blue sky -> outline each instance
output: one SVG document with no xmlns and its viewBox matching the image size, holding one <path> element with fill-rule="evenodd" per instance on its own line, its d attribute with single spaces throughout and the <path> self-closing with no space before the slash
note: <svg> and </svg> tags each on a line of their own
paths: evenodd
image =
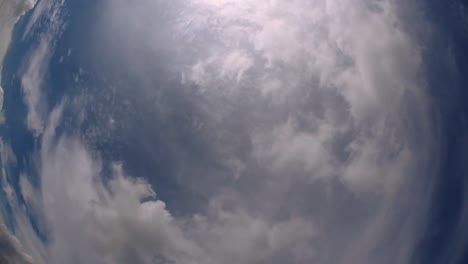
<svg viewBox="0 0 468 264">
<path fill-rule="evenodd" d="M 7 172 L 1 183 L 15 220 L 11 230 L 22 243 L 14 246 L 32 258 L 33 263 L 155 263 L 354 263 L 463 263 L 466 246 L 464 227 L 466 221 L 464 152 L 466 137 L 464 77 L 466 58 L 463 48 L 467 40 L 465 12 L 461 4 L 442 5 L 436 1 L 287 1 L 216 0 L 140 1 L 137 5 L 121 0 L 92 2 L 42 0 L 18 23 L 9 52 L 5 58 L 2 82 L 5 91 L 3 141 L 2 159 Z"/>
</svg>

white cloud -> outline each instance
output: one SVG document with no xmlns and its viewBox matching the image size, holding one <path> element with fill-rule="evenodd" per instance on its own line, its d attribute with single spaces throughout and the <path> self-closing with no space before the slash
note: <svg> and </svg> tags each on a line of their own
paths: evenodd
<svg viewBox="0 0 468 264">
<path fill-rule="evenodd" d="M 13 28 L 15 24 L 19 17 L 20 17 L 36 3 L 32 0 L 17 0 L 13 1 L 7 0 L 1 0 L 0 3 L 0 72 L 2 72 L 3 66 L 3 62 L 5 54 L 10 44 L 11 36 Z M 3 90 L 0 85 L 0 103 L 0 109 L 2 109 L 3 103 Z M 0 75 L 0 81 L 1 79 L 1 73 Z"/>
<path fill-rule="evenodd" d="M 9 47 L 13 28 L 17 20 L 28 10 L 33 7 L 35 1 L 28 0 L 22 1 L 18 1 L 0 0 L 0 71 L 2 73 L 4 57 Z M 21 264 L 31 263 L 31 259 L 23 250 L 22 246 L 15 236 L 11 234 L 9 230 L 2 224 L 0 224 L 0 262 L 4 263 Z M 13 199 L 13 191 L 6 177 L 5 163 L 9 160 L 14 162 L 11 150 L 3 141 L 0 141 L 1 147 L 0 157 L 1 155 L 2 175 L 1 182 L 8 200 L 1 203 L 10 203 Z M 3 90 L 0 85 L 0 111 L 3 107 Z M 0 115 L 0 124 L 4 122 L 3 111 Z M 2 78 L 0 72 L 0 81 Z"/>
<path fill-rule="evenodd" d="M 235 80 L 238 82 L 240 81 L 247 70 L 253 66 L 253 60 L 244 52 L 237 50 L 227 55 L 223 63 L 222 62 L 221 78 L 230 78 Z"/>
<path fill-rule="evenodd" d="M 186 239 L 173 220 L 162 201 L 156 200 L 150 186 L 142 180 L 132 179 L 124 175 L 120 165 L 115 165 L 113 178 L 105 184 L 100 177 L 100 163 L 93 160 L 92 155 L 78 139 L 63 137 L 55 142 L 55 127 L 60 121 L 61 111 L 58 107 L 51 115 L 43 139 L 43 146 L 41 154 L 41 190 L 36 199 L 42 201 L 43 214 L 36 217 L 44 217 L 51 243 L 47 247 L 47 263 L 63 263 L 73 259 L 83 263 L 127 263 L 132 260 L 141 263 L 151 263 L 156 257 L 160 256 L 180 262 L 189 263 L 200 254 L 197 246 Z M 28 206 L 32 199 L 27 199 Z M 148 201 L 142 202 L 142 199 L 149 199 Z"/>
<path fill-rule="evenodd" d="M 254 147 L 256 150 L 255 156 L 263 162 L 269 164 L 272 171 L 285 173 L 299 169 L 308 173 L 307 178 L 312 179 L 318 179 L 336 174 L 341 168 L 334 161 L 327 146 L 330 140 L 334 135 L 333 129 L 324 125 L 320 127 L 317 132 L 298 131 L 294 120 L 290 119 L 279 127 L 273 129 L 272 133 L 268 135 L 263 131 L 254 137 Z"/>
<path fill-rule="evenodd" d="M 42 89 L 44 78 L 48 68 L 48 58 L 50 57 L 49 42 L 43 39 L 27 63 L 27 68 L 21 79 L 21 84 L 25 103 L 28 109 L 26 122 L 29 129 L 34 132 L 35 135 L 39 135 L 43 132 L 44 126 L 44 116 L 46 113 L 44 108 L 46 107 L 44 100 L 45 100 Z"/>
<path fill-rule="evenodd" d="M 47 100 L 44 95 L 45 78 L 49 69 L 50 57 L 56 40 L 60 35 L 62 25 L 60 22 L 60 14 L 62 3 L 61 1 L 42 1 L 34 11 L 31 21 L 35 22 L 39 16 L 47 14 L 50 20 L 50 24 L 48 28 L 39 38 L 39 44 L 30 52 L 30 56 L 24 63 L 25 69 L 21 76 L 21 86 L 23 94 L 23 99 L 28 110 L 26 122 L 28 128 L 37 136 L 43 133 L 45 120 L 47 115 Z M 25 34 L 29 34 L 29 31 L 33 24 L 29 24 Z"/>
<path fill-rule="evenodd" d="M 10 234 L 6 227 L 2 223 L 0 226 L 0 260 L 2 263 L 15 264 L 23 264 L 32 263 L 32 260 L 30 256 L 23 252 L 19 241 L 14 236 Z"/>
<path fill-rule="evenodd" d="M 42 201 L 42 214 L 35 217 L 44 217 L 50 237 L 50 243 L 47 247 L 47 263 L 62 263 L 70 259 L 88 263 L 127 263 L 132 260 L 141 263 L 152 263 L 157 257 L 184 263 L 246 263 L 271 262 L 282 252 L 299 262 L 310 260 L 313 256 L 313 251 L 305 255 L 301 252 L 309 247 L 316 232 L 313 224 L 301 218 L 294 218 L 277 222 L 253 216 L 242 209 L 236 212 L 223 210 L 223 201 L 212 202 L 209 218 L 198 214 L 192 218 L 175 219 L 165 207 L 164 201 L 156 200 L 151 187 L 142 179 L 133 179 L 124 175 L 121 165 L 115 163 L 112 179 L 105 183 L 100 178 L 100 163 L 95 160 L 79 139 L 63 137 L 55 141 L 55 127 L 60 121 L 60 106 L 51 115 L 43 139 L 41 158 L 41 192 L 36 194 L 26 182 L 22 182 L 22 189 L 28 205 L 34 206 L 35 201 Z"/>
<path fill-rule="evenodd" d="M 12 1 L 6 0 L 2 0 L 0 3 L 0 35 L 1 39 L 0 44 L 0 61 L 3 65 L 3 59 L 6 51 L 10 43 L 11 36 L 13 27 L 16 22 L 20 16 L 22 16 L 25 12 L 33 7 L 36 1 L 30 0 L 18 0 Z"/>
<path fill-rule="evenodd" d="M 396 1 L 380 1 L 371 6 L 364 1 L 306 0 L 278 1 L 187 0 L 168 3 L 161 1 L 142 1 L 137 7 L 122 0 L 104 3 L 101 23 L 95 27 L 107 33 L 93 44 L 111 43 L 103 56 L 121 57 L 125 64 L 119 65 L 140 81 L 144 96 L 155 96 L 152 68 L 165 67 L 188 79 L 181 81 L 189 91 L 192 81 L 201 91 L 189 101 L 205 110 L 200 117 L 206 125 L 207 149 L 214 149 L 213 162 L 235 175 L 235 183 L 225 179 L 211 168 L 192 168 L 193 161 L 181 156 L 177 170 L 189 175 L 176 175 L 181 186 L 196 186 L 206 199 L 201 211 L 193 216 L 175 216 L 157 199 L 147 181 L 131 179 L 117 164 L 112 178 L 107 181 L 101 178 L 102 165 L 97 154 L 79 138 L 55 133 L 54 129 L 61 120 L 59 108 L 47 118 L 36 110 L 41 93 L 32 86 L 40 83 L 47 52 L 40 49 L 32 58 L 22 87 L 30 88 L 26 94 L 30 116 L 45 128 L 40 151 L 41 189 L 38 193 L 45 224 L 53 241 L 46 247 L 48 263 L 66 263 L 72 259 L 87 263 L 149 263 L 160 257 L 182 263 L 310 263 L 408 263 L 423 228 L 427 198 L 419 187 L 428 171 L 433 146 L 423 79 L 419 43 L 406 30 L 406 25 L 401 23 Z M 155 54 L 164 53 L 170 59 L 161 61 Z M 403 203 L 400 197 L 412 197 Z M 167 145 L 181 146 L 171 141 Z M 401 232 L 392 232 L 400 226 Z"/>
<path fill-rule="evenodd" d="M 202 216 L 195 216 L 192 224 L 196 226 L 192 230 L 199 239 L 199 243 L 205 247 L 208 257 L 208 263 L 282 263 L 283 258 L 287 256 L 288 261 L 295 263 L 308 263 L 313 259 L 316 252 L 312 243 L 316 235 L 316 230 L 314 224 L 309 221 L 303 219 L 297 218 L 272 223 L 265 219 L 253 216 L 242 210 L 233 212 L 213 208 L 215 216 L 210 219 Z"/>
</svg>

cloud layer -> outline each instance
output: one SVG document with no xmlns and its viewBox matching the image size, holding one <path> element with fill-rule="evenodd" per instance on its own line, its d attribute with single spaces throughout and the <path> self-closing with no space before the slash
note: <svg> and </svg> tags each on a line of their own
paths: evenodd
<svg viewBox="0 0 468 264">
<path fill-rule="evenodd" d="M 23 223 L 23 240 L 33 241 L 26 246 L 39 263 L 166 263 L 411 263 L 422 236 L 432 185 L 437 134 L 433 127 L 422 62 L 422 39 L 414 33 L 414 25 L 425 25 L 414 6 L 404 5 L 399 1 L 282 1 L 218 0 L 142 1 L 137 5 L 118 0 L 100 2 L 101 15 L 89 32 L 90 64 L 104 65 L 95 78 L 106 81 L 99 88 L 104 97 L 87 87 L 88 94 L 73 97 L 66 93 L 60 105 L 50 105 L 42 90 L 56 39 L 61 36 L 61 2 L 43 1 L 35 12 L 54 15 L 49 28 L 28 60 L 21 78 L 28 113 L 27 125 L 40 143 L 36 155 L 41 184 L 37 190 L 24 180 L 20 188 L 28 209 L 34 214 L 49 239 L 46 243 L 30 240 L 27 223 Z M 167 170 L 144 170 L 144 175 L 132 175 L 131 159 L 105 159 L 104 151 L 91 143 L 106 141 L 115 142 L 111 149 L 132 141 L 134 151 L 144 162 L 155 164 L 170 159 Z M 175 193 L 164 201 L 154 193 L 166 187 L 160 177 L 176 181 Z M 190 202 L 169 206 L 176 196 L 186 197 L 187 193 L 199 198 L 194 206 Z M 81 128 L 93 118 L 99 120 L 83 134 Z M 93 85 L 78 80 L 68 85 L 80 88 Z M 77 126 L 66 127 L 66 118 L 77 120 Z M 25 209 L 17 207 L 18 216 Z M 136 141 L 136 135 L 145 135 Z"/>
</svg>

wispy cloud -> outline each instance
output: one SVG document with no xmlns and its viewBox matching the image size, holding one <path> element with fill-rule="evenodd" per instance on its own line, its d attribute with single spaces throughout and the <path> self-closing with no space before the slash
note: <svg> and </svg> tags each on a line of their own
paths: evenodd
<svg viewBox="0 0 468 264">
<path fill-rule="evenodd" d="M 0 81 L 3 64 L 4 57 L 10 44 L 11 37 L 13 28 L 17 20 L 28 10 L 34 6 L 35 2 L 31 0 L 19 1 L 14 1 L 2 0 L 0 3 Z M 0 224 L 0 262 L 5 263 L 31 263 L 30 257 L 24 253 L 19 242 L 3 224 Z M 5 177 L 5 160 L 9 159 L 5 155 L 11 156 L 11 152 L 4 152 L 9 149 L 2 142 L 1 146 L 2 150 L 1 156 L 2 162 L 2 182 L 3 190 L 10 199 L 11 201 L 12 190 Z M 0 111 L 3 107 L 3 90 L 0 85 Z M 0 113 L 0 123 L 3 123 L 3 113 Z M 3 203 L 7 203 L 10 201 L 3 201 Z"/>
<path fill-rule="evenodd" d="M 90 43 L 96 47 L 95 60 L 112 61 L 109 69 L 124 72 L 138 81 L 132 93 L 149 98 L 158 98 L 161 90 L 176 89 L 198 111 L 194 117 L 187 114 L 189 106 L 160 103 L 157 109 L 130 97 L 117 99 L 147 109 L 140 117 L 149 128 L 164 110 L 176 112 L 190 125 L 179 127 L 169 121 L 170 129 L 158 123 L 159 135 L 168 144 L 151 146 L 143 139 L 145 154 L 151 153 L 148 149 L 162 149 L 160 153 L 174 156 L 176 166 L 171 176 L 181 185 L 205 198 L 197 213 L 177 214 L 170 211 L 184 212 L 186 208 L 169 208 L 152 192 L 159 186 L 148 184 L 156 172 L 148 171 L 145 179 L 134 179 L 124 170 L 125 160 L 111 161 L 113 169 L 110 179 L 101 177 L 106 163 L 84 137 L 68 134 L 57 134 L 55 130 L 62 121 L 62 111 L 69 105 L 63 104 L 50 113 L 37 110 L 38 102 L 45 103 L 38 86 L 46 69 L 50 37 L 33 52 L 22 77 L 31 129 L 40 131 L 41 149 L 39 153 L 41 185 L 39 191 L 31 191 L 26 183 L 23 190 L 41 203 L 30 206 L 40 209 L 44 225 L 52 240 L 45 246 L 47 263 L 67 263 L 72 259 L 84 263 L 152 263 L 156 261 L 188 263 L 410 263 L 424 227 L 433 168 L 431 162 L 437 134 L 432 133 L 422 67 L 421 40 L 410 34 L 396 1 L 380 1 L 370 4 L 364 1 L 234 1 L 230 0 L 142 1 L 137 6 L 125 1 L 104 1 L 102 17 L 95 26 Z M 196 165 L 199 157 L 191 155 L 190 146 L 181 146 L 177 136 L 208 138 L 201 147 L 215 169 Z M 180 77 L 177 86 L 164 87 L 155 80 Z M 154 76 L 152 69 L 166 68 L 173 76 Z M 121 127 L 130 135 L 139 128 Z M 102 116 L 113 110 L 102 106 Z"/>
</svg>

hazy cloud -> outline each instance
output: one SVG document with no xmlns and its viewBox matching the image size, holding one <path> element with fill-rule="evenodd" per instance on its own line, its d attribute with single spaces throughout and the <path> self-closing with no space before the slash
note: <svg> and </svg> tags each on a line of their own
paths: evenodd
<svg viewBox="0 0 468 264">
<path fill-rule="evenodd" d="M 182 263 L 409 263 L 420 238 L 430 191 L 432 153 L 435 143 L 428 116 L 430 106 L 425 94 L 420 41 L 409 33 L 398 8 L 399 1 L 378 1 L 371 4 L 364 1 L 256 1 L 244 0 L 142 1 L 137 5 L 118 0 L 104 2 L 102 15 L 92 32 L 91 46 L 95 45 L 95 58 L 108 67 L 110 72 L 124 72 L 136 80 L 131 95 L 158 99 L 162 91 L 175 89 L 187 105 L 151 104 L 135 100 L 130 97 L 116 99 L 149 111 L 136 113 L 150 129 L 162 113 L 169 112 L 191 125 L 177 127 L 175 120 L 167 126 L 158 124 L 158 136 L 165 140 L 164 145 L 153 145 L 142 139 L 146 155 L 153 148 L 174 156 L 174 172 L 169 176 L 178 178 L 176 182 L 204 198 L 199 213 L 176 214 L 171 211 L 184 212 L 185 208 L 169 208 L 152 192 L 159 186 L 148 184 L 158 172 L 148 171 L 144 179 L 135 179 L 124 170 L 126 160 L 111 161 L 113 170 L 109 178 L 102 177 L 105 164 L 100 152 L 78 135 L 55 133 L 62 120 L 61 111 L 70 110 L 66 102 L 50 114 L 37 110 L 44 101 L 38 88 L 47 65 L 50 36 L 32 54 L 22 77 L 28 111 L 29 128 L 43 132 L 39 154 L 41 185 L 38 191 L 33 191 L 24 183 L 22 188 L 27 197 L 33 193 L 42 204 L 30 204 L 38 210 L 51 240 L 45 247 L 47 263 L 64 263 L 74 260 L 80 263 L 152 263 L 156 261 Z M 190 145 L 180 145 L 180 137 L 203 141 L 200 152 L 191 152 Z M 198 157 L 191 153 L 205 154 L 212 167 L 197 165 Z M 159 79 L 176 79 L 177 85 L 171 85 Z M 193 108 L 199 110 L 195 115 L 186 114 Z"/>
</svg>

